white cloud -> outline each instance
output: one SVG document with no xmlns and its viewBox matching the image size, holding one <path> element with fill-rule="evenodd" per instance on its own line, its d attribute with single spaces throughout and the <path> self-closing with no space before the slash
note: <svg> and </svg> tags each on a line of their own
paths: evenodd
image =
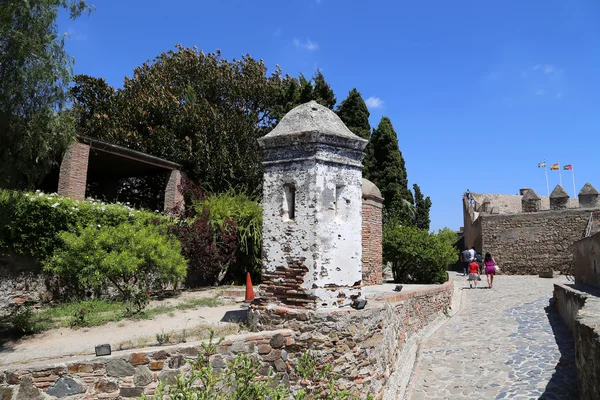
<svg viewBox="0 0 600 400">
<path fill-rule="evenodd" d="M 546 91 L 542 89 L 537 89 L 535 92 L 536 95 L 539 96 L 544 96 L 546 93 Z"/>
<path fill-rule="evenodd" d="M 379 98 L 371 96 L 364 101 L 369 109 L 375 109 L 383 107 L 384 101 Z"/>
<path fill-rule="evenodd" d="M 309 39 L 306 40 L 306 42 L 302 42 L 298 39 L 296 37 L 293 41 L 294 45 L 299 48 L 303 48 L 310 51 L 314 51 L 319 49 L 319 45 L 317 43 L 313 42 Z"/>
<path fill-rule="evenodd" d="M 550 74 L 554 72 L 555 71 L 555 67 L 553 65 L 547 64 L 545 65 L 544 66 L 544 73 L 546 74 Z"/>
</svg>

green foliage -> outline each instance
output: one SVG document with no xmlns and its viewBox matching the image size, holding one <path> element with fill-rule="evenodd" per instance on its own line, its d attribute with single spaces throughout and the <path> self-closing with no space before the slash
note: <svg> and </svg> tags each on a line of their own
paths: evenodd
<svg viewBox="0 0 600 400">
<path fill-rule="evenodd" d="M 117 204 L 106 204 L 95 200 L 81 201 L 52 194 L 47 194 L 40 192 L 24 192 L 0 189 L 0 250 L 12 252 L 16 254 L 30 256 L 42 261 L 53 254 L 54 250 L 62 244 L 58 234 L 63 231 L 77 232 L 79 226 L 117 226 L 124 223 L 151 224 L 155 220 L 165 224 L 169 220 L 159 214 L 146 211 L 139 211 L 125 205 Z"/>
<path fill-rule="evenodd" d="M 429 196 L 425 198 L 424 197 L 418 185 L 414 184 L 413 186 L 415 202 L 415 213 L 413 221 L 413 225 L 419 228 L 424 230 L 429 231 L 430 223 L 430 218 L 429 214 L 432 203 Z"/>
<path fill-rule="evenodd" d="M 407 175 L 404 160 L 398 146 L 398 142 L 397 135 L 388 116 L 382 118 L 376 130 L 374 130 L 366 150 L 363 175 L 367 179 L 373 182 L 380 190 L 384 199 L 384 210 L 386 207 L 388 216 L 403 208 L 401 200 L 405 200 L 412 205 L 414 202 L 413 196 L 408 187 Z M 387 218 L 393 220 L 403 219 L 402 215 Z"/>
<path fill-rule="evenodd" d="M 350 131 L 363 138 L 369 140 L 371 131 L 369 120 L 370 113 L 360 93 L 355 87 L 349 93 L 348 97 L 338 106 L 337 113 L 340 118 L 348 128 Z"/>
<path fill-rule="evenodd" d="M 242 192 L 231 189 L 226 192 L 210 194 L 196 204 L 197 214 L 202 214 L 204 209 L 208 209 L 208 221 L 216 231 L 227 228 L 228 221 L 235 221 L 236 225 L 238 248 L 236 254 L 236 262 L 228 270 L 225 281 L 245 282 L 246 272 L 250 272 L 255 280 L 260 277 L 261 265 L 262 225 L 262 208 L 257 197 L 248 195 Z"/>
<path fill-rule="evenodd" d="M 75 98 L 74 107 L 79 133 L 180 163 L 192 179 L 220 193 L 231 187 L 246 187 L 253 191 L 260 187 L 262 180 L 262 154 L 257 141 L 275 121 L 271 109 L 280 93 L 282 80 L 279 69 L 268 75 L 265 63 L 245 54 L 241 59 L 226 60 L 219 52 L 205 53 L 197 49 L 177 46 L 175 50 L 164 53 L 134 70 L 131 78 L 126 78 L 122 89 L 116 90 L 107 86 L 103 80 L 82 76 L 77 78 L 72 92 Z"/>
<path fill-rule="evenodd" d="M 296 366 L 297 371 L 299 376 L 303 379 L 312 379 L 316 371 L 316 367 L 318 362 L 317 358 L 313 356 L 309 350 L 306 350 L 298 359 Z"/>
<path fill-rule="evenodd" d="M 41 326 L 37 324 L 34 318 L 34 314 L 31 306 L 20 306 L 10 317 L 9 321 L 15 331 L 19 333 L 26 334 L 35 333 L 41 331 Z"/>
<path fill-rule="evenodd" d="M 44 268 L 65 279 L 73 279 L 75 287 L 83 289 L 89 288 L 98 293 L 103 293 L 108 286 L 117 290 L 124 301 L 129 303 L 128 313 L 140 312 L 147 305 L 151 289 L 168 284 L 176 286 L 183 280 L 186 274 L 186 261 L 180 253 L 180 244 L 175 238 L 167 235 L 156 227 L 124 223 L 115 227 L 89 225 L 76 233 L 62 232 L 59 235 L 64 244 L 44 263 Z"/>
<path fill-rule="evenodd" d="M 0 131 L 2 135 L 2 145 L 0 149 L 0 187 L 17 188 L 30 188 L 36 185 L 56 162 L 66 147 L 74 138 L 73 120 L 69 114 L 61 111 L 68 101 L 68 85 L 70 80 L 72 61 L 64 49 L 64 38 L 58 34 L 57 17 L 61 7 L 67 10 L 73 20 L 89 9 L 84 1 L 58 0 L 31 0 L 27 1 L 0 1 Z"/>
<path fill-rule="evenodd" d="M 458 255 L 456 250 L 448 240 L 448 234 L 444 231 L 440 236 L 412 226 L 404 226 L 396 224 L 388 224 L 384 226 L 383 239 L 383 253 L 384 261 L 391 263 L 395 282 L 410 283 L 421 283 L 425 284 L 445 282 L 448 278 L 446 270 L 448 265 L 457 261 Z"/>
<path fill-rule="evenodd" d="M 169 343 L 171 338 L 169 332 L 165 333 L 164 330 L 160 332 L 162 333 L 157 333 L 156 336 L 157 343 L 160 345 L 167 344 Z"/>
</svg>

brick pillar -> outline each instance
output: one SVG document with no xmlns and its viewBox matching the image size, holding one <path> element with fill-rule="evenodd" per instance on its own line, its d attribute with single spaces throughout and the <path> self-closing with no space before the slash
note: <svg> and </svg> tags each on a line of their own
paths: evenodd
<svg viewBox="0 0 600 400">
<path fill-rule="evenodd" d="M 363 178 L 362 215 L 362 285 L 378 285 L 383 283 L 382 270 L 383 266 L 382 251 L 382 219 L 383 199 L 377 187 L 369 181 Z"/>
<path fill-rule="evenodd" d="M 184 205 L 184 200 L 179 188 L 182 179 L 184 175 L 181 171 L 177 170 L 173 170 L 169 172 L 169 177 L 167 185 L 165 190 L 164 205 L 164 213 L 170 213 L 175 212 L 182 209 Z"/>
<path fill-rule="evenodd" d="M 59 177 L 58 194 L 80 200 L 84 200 L 86 192 L 87 173 L 90 147 L 88 144 L 77 142 L 70 145 L 65 154 L 61 163 Z"/>
</svg>

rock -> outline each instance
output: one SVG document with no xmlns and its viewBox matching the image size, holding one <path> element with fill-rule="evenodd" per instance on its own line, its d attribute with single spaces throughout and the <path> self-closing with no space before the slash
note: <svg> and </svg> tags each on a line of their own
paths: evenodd
<svg viewBox="0 0 600 400">
<path fill-rule="evenodd" d="M 287 366 L 285 362 L 283 360 L 279 359 L 277 360 L 275 360 L 274 364 L 276 371 L 281 372 L 283 372 L 287 370 Z"/>
<path fill-rule="evenodd" d="M 107 375 L 113 377 L 120 377 L 131 376 L 135 374 L 135 369 L 132 365 L 121 359 L 115 359 L 115 360 L 108 362 L 106 366 Z"/>
<path fill-rule="evenodd" d="M 287 361 L 288 357 L 288 352 L 285 350 L 281 350 L 281 358 L 283 361 Z"/>
<path fill-rule="evenodd" d="M 31 377 L 24 377 L 21 381 L 17 395 L 15 400 L 41 400 L 42 396 L 38 388 L 34 386 L 33 382 Z"/>
<path fill-rule="evenodd" d="M 375 347 L 378 344 L 383 340 L 383 335 L 380 333 L 376 333 L 363 343 L 361 345 L 362 349 L 363 348 Z"/>
<path fill-rule="evenodd" d="M 279 350 L 272 350 L 270 353 L 262 357 L 264 361 L 273 362 L 281 358 L 281 351 Z"/>
<path fill-rule="evenodd" d="M 243 342 L 234 342 L 231 347 L 231 351 L 236 354 L 239 353 L 247 353 L 248 351 L 248 346 Z"/>
<path fill-rule="evenodd" d="M 197 348 L 193 347 L 188 347 L 190 348 L 184 348 L 179 350 L 180 353 L 186 356 L 193 357 L 198 357 L 199 353 Z"/>
<path fill-rule="evenodd" d="M 136 372 L 134 376 L 133 381 L 136 386 L 145 386 L 152 382 L 153 380 L 153 375 L 149 368 L 145 366 L 141 366 L 136 368 Z"/>
<path fill-rule="evenodd" d="M 135 397 L 136 398 L 141 396 L 143 392 L 143 388 L 139 387 L 121 387 L 120 390 L 120 396 L 123 397 L 127 398 L 131 398 Z"/>
<path fill-rule="evenodd" d="M 541 270 L 540 270 L 538 275 L 539 275 L 540 278 L 553 278 L 553 270 L 550 268 L 545 268 Z"/>
<path fill-rule="evenodd" d="M 185 360 L 183 356 L 182 355 L 178 355 L 173 357 L 169 360 L 169 368 L 175 369 L 179 368 L 183 365 L 185 364 Z"/>
<path fill-rule="evenodd" d="M 83 372 L 85 373 L 89 373 L 93 372 L 93 364 L 76 363 L 68 366 L 68 370 L 70 374 Z"/>
<path fill-rule="evenodd" d="M 153 371 L 162 370 L 164 365 L 164 362 L 162 361 L 154 361 L 149 364 L 149 369 Z"/>
<path fill-rule="evenodd" d="M 15 374 L 14 373 L 6 372 L 6 379 L 7 383 L 12 385 L 16 385 L 20 383 L 19 377 Z"/>
<path fill-rule="evenodd" d="M 130 364 L 133 365 L 140 365 L 149 363 L 149 360 L 146 353 L 132 353 L 130 359 Z"/>
<path fill-rule="evenodd" d="M 119 387 L 117 383 L 103 379 L 99 381 L 94 385 L 96 391 L 98 392 L 107 393 L 116 391 Z"/>
<path fill-rule="evenodd" d="M 270 341 L 270 344 L 272 348 L 277 349 L 283 347 L 285 343 L 285 339 L 283 335 L 279 334 L 277 334 L 273 336 Z"/>
<path fill-rule="evenodd" d="M 174 370 L 164 370 L 159 374 L 158 379 L 160 382 L 164 382 L 168 384 L 175 384 L 176 382 L 175 378 L 180 374 L 180 371 Z"/>
<path fill-rule="evenodd" d="M 13 393 L 13 389 L 9 387 L 0 387 L 0 400 L 12 400 Z"/>
<path fill-rule="evenodd" d="M 50 387 L 47 391 L 48 395 L 54 396 L 59 398 L 75 394 L 83 393 L 86 391 L 86 387 L 71 378 L 67 377 L 63 377 L 56 382 L 54 386 Z"/>
<path fill-rule="evenodd" d="M 226 364 L 224 360 L 220 355 L 215 355 L 211 361 L 211 366 L 216 369 L 221 369 L 226 367 Z"/>
<path fill-rule="evenodd" d="M 157 352 L 152 354 L 152 358 L 156 360 L 164 360 L 168 358 L 168 353 L 166 352 L 167 351 L 161 350 Z"/>
<path fill-rule="evenodd" d="M 262 355 L 263 354 L 267 354 L 272 350 L 271 346 L 270 346 L 266 344 L 262 344 L 258 345 L 258 353 Z"/>
</svg>

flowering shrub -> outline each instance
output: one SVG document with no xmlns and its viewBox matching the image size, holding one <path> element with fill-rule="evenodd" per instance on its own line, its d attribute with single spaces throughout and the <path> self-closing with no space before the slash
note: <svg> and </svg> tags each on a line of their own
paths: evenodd
<svg viewBox="0 0 600 400">
<path fill-rule="evenodd" d="M 93 200 L 80 201 L 52 194 L 48 194 L 41 192 L 23 192 L 7 190 L 0 190 L 0 249 L 22 255 L 31 256 L 41 261 L 52 255 L 54 251 L 61 243 L 59 233 L 63 231 L 76 232 L 79 227 L 85 227 L 91 225 L 98 227 L 107 226 L 117 226 L 124 223 L 132 223 L 149 224 L 155 220 L 166 223 L 168 219 L 160 214 L 136 210 L 125 204 L 107 204 Z"/>
<path fill-rule="evenodd" d="M 161 231 L 160 227 L 124 223 L 114 227 L 89 225 L 77 233 L 62 232 L 58 235 L 63 243 L 44 264 L 44 268 L 62 277 L 69 277 L 76 281 L 74 286 L 84 290 L 89 288 L 98 293 L 105 293 L 107 286 L 117 290 L 122 300 L 130 304 L 129 313 L 141 311 L 147 305 L 150 291 L 153 287 L 159 287 L 169 284 L 176 287 L 186 276 L 186 261 L 180 251 L 180 244 L 173 236 Z"/>
</svg>

